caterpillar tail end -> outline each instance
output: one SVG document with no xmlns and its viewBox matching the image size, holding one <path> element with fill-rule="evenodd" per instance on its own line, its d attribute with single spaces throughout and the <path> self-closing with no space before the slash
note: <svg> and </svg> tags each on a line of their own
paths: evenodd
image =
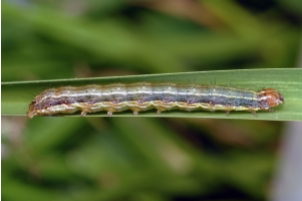
<svg viewBox="0 0 302 201">
<path fill-rule="evenodd" d="M 27 116 L 31 119 L 35 116 L 38 115 L 38 114 L 35 108 L 35 103 L 37 102 L 33 101 L 32 101 L 27 112 Z"/>
<path fill-rule="evenodd" d="M 30 109 L 27 113 L 27 116 L 31 119 L 38 114 L 34 111 L 30 111 Z"/>
</svg>

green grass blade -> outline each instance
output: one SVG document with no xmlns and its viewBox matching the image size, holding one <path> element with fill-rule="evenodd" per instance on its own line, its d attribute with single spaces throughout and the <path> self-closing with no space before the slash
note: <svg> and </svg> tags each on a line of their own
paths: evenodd
<svg viewBox="0 0 302 201">
<path fill-rule="evenodd" d="M 266 87 L 271 87 L 276 89 L 282 93 L 286 103 L 278 107 L 275 112 L 258 112 L 257 118 L 248 112 L 231 112 L 228 116 L 223 112 L 216 112 L 200 111 L 192 112 L 176 111 L 164 112 L 158 115 L 154 110 L 140 113 L 137 117 L 175 117 L 198 118 L 238 119 L 263 120 L 296 121 L 302 121 L 302 69 L 255 69 L 253 70 L 236 70 L 218 71 L 196 72 L 160 74 L 141 75 L 114 77 L 91 78 L 79 79 L 69 79 L 16 82 L 4 82 L 1 84 L 2 90 L 2 96 L 1 115 L 8 116 L 25 116 L 30 103 L 36 95 L 47 88 L 71 85 L 74 86 L 80 86 L 90 84 L 106 84 L 119 82 L 124 83 L 143 82 L 141 81 L 152 82 L 168 82 L 185 83 L 208 84 L 214 84 L 227 86 L 231 85 L 235 87 L 256 90 Z M 112 117 L 136 117 L 129 111 L 121 113 L 115 113 Z M 87 116 L 102 117 L 107 116 L 105 112 L 93 114 Z M 76 116 L 80 117 L 79 113 L 70 116 Z"/>
</svg>

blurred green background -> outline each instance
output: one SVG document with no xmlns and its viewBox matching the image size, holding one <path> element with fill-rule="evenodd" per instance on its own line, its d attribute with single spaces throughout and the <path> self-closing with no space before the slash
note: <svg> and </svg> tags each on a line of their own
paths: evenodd
<svg viewBox="0 0 302 201">
<path fill-rule="evenodd" d="M 284 125 L 280 122 L 247 121 L 199 119 L 121 118 L 40 118 L 2 117 L 2 190 L 2 199 L 7 201 L 76 200 L 80 201 L 117 200 L 142 201 L 194 201 L 201 200 L 212 201 L 267 200 L 271 189 L 271 185 L 276 164 L 276 158 Z M 58 1 L 24 0 L 2 1 L 2 81 L 53 79 L 81 77 L 138 74 L 227 69 L 293 67 L 297 65 L 299 46 L 301 36 L 302 2 L 298 0 L 239 0 L 235 1 L 215 0 L 202 1 L 186 0 L 105 0 L 101 1 L 89 0 L 62 0 Z"/>
</svg>

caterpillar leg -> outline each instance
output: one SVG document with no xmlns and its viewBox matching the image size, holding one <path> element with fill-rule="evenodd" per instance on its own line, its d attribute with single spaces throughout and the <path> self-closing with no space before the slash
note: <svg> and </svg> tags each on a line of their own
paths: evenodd
<svg viewBox="0 0 302 201">
<path fill-rule="evenodd" d="M 107 111 L 107 115 L 108 117 L 112 117 L 113 113 L 112 111 Z"/>
<path fill-rule="evenodd" d="M 255 110 L 250 110 L 251 113 L 256 117 L 257 117 L 257 114 Z"/>
<path fill-rule="evenodd" d="M 87 112 L 85 111 L 81 111 L 81 115 L 82 117 L 86 116 Z"/>
<path fill-rule="evenodd" d="M 156 107 L 157 111 L 157 114 L 160 114 L 167 109 L 164 108 L 162 107 Z"/>
</svg>

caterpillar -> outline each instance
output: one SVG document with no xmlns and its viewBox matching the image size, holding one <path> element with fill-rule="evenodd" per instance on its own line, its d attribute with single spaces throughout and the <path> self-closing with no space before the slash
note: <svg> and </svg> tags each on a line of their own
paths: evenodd
<svg viewBox="0 0 302 201">
<path fill-rule="evenodd" d="M 278 91 L 272 88 L 268 88 L 257 91 L 214 85 L 181 84 L 173 83 L 151 83 L 141 82 L 143 83 L 121 84 L 122 83 L 103 85 L 90 85 L 78 87 L 67 86 L 56 88 L 50 88 L 37 95 L 30 104 L 27 115 L 30 119 L 36 116 L 48 116 L 60 114 L 71 114 L 80 111 L 82 117 L 89 113 L 93 113 L 103 111 L 107 111 L 108 116 L 112 116 L 116 112 L 120 112 L 131 109 L 136 116 L 140 111 L 149 110 L 155 108 L 159 114 L 163 111 L 178 109 L 186 111 L 201 110 L 216 111 L 214 110 L 226 111 L 228 115 L 230 111 L 248 111 L 256 115 L 256 111 L 264 110 L 267 111 L 272 111 L 272 108 L 284 103 L 284 98 Z"/>
</svg>

